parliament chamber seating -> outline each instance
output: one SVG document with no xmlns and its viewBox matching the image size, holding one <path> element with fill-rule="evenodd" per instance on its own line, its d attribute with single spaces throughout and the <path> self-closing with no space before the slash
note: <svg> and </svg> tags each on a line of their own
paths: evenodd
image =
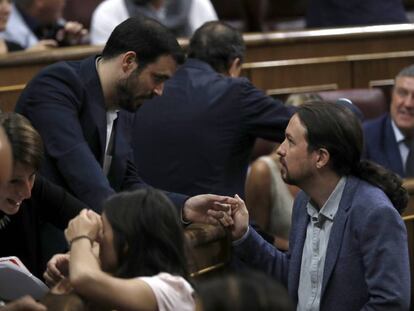
<svg viewBox="0 0 414 311">
<path fill-rule="evenodd" d="M 369 90 L 370 87 L 390 86 L 395 75 L 403 67 L 414 62 L 414 25 L 410 24 L 396 25 L 357 27 L 330 29 L 244 34 L 247 48 L 243 74 L 251 79 L 254 84 L 269 94 L 281 97 L 292 93 L 309 92 L 325 92 L 325 98 L 344 97 L 341 92 L 348 90 L 356 97 L 351 98 L 368 117 L 373 111 L 370 103 L 379 101 L 383 110 L 390 100 L 383 101 L 375 88 Z M 12 111 L 16 100 L 27 82 L 46 65 L 62 60 L 75 60 L 99 53 L 103 48 L 98 46 L 86 46 L 82 47 L 71 47 L 39 52 L 19 52 L 0 57 L 0 108 L 5 111 Z M 224 268 L 230 259 L 230 243 L 226 230 L 206 225 L 193 224 L 186 228 L 186 235 L 189 242 L 189 270 L 195 278 Z M 413 208 L 407 210 L 404 218 L 410 231 L 410 255 L 414 254 L 412 249 L 414 233 L 412 218 L 414 220 L 414 199 L 409 203 Z M 262 145 L 260 154 L 267 154 L 273 149 L 274 145 Z M 373 94 L 362 99 L 356 88 L 364 88 L 363 94 Z M 180 45 L 187 46 L 188 40 L 180 40 Z M 410 194 L 414 197 L 414 186 Z"/>
<path fill-rule="evenodd" d="M 409 194 L 409 201 L 408 206 L 403 215 L 403 219 L 405 223 L 407 229 L 408 243 L 410 260 L 411 282 L 411 310 L 414 310 L 414 178 L 404 180 L 404 186 L 407 190 Z"/>
<path fill-rule="evenodd" d="M 340 89 L 365 88 L 392 79 L 401 68 L 414 62 L 414 24 L 398 24 L 393 25 L 339 28 L 331 29 L 293 31 L 244 34 L 247 49 L 242 74 L 250 79 L 254 85 L 271 95 L 283 95 L 302 92 L 315 92 Z M 100 53 L 102 46 L 79 46 L 54 49 L 46 51 L 18 52 L 0 57 L 0 108 L 4 110 L 11 109 L 25 84 L 42 68 L 52 63 L 63 60 L 74 60 Z M 179 43 L 185 48 L 188 44 L 188 40 L 182 39 Z"/>
<path fill-rule="evenodd" d="M 317 94 L 322 97 L 323 100 L 330 103 L 335 103 L 340 98 L 346 98 L 352 101 L 356 105 L 357 105 L 364 115 L 365 119 L 370 119 L 378 117 L 388 111 L 389 103 L 386 95 L 381 88 L 368 88 L 364 89 L 360 88 L 361 89 L 348 89 L 327 91 L 315 92 Z M 274 142 L 259 138 L 257 138 L 251 156 L 251 161 L 253 161 L 259 157 L 265 155 L 267 155 L 273 151 L 277 144 Z M 283 100 L 287 98 L 284 96 L 278 97 Z"/>
<path fill-rule="evenodd" d="M 352 101 L 361 111 L 366 119 L 370 119 L 378 117 L 388 111 L 389 103 L 387 100 L 385 95 L 381 89 L 377 88 L 368 88 L 366 89 L 353 89 L 341 90 L 327 91 L 317 92 L 318 95 L 322 97 L 323 100 L 330 103 L 334 103 L 340 98 L 346 98 Z"/>
<path fill-rule="evenodd" d="M 198 224 L 194 223 L 185 228 L 185 234 L 187 245 L 187 259 L 189 272 L 192 278 L 199 279 L 224 270 L 230 261 L 231 255 L 231 242 L 229 233 L 222 227 L 204 224 Z"/>
<path fill-rule="evenodd" d="M 81 23 L 88 29 L 90 28 L 90 24 L 92 15 L 95 9 L 103 0 L 70 0 L 66 2 L 63 14 L 64 18 L 69 21 L 77 21 Z"/>
</svg>

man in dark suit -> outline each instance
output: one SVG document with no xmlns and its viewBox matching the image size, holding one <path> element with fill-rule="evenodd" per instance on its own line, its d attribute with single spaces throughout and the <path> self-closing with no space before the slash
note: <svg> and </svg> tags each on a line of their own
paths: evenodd
<svg viewBox="0 0 414 311">
<path fill-rule="evenodd" d="M 247 264 L 270 274 L 285 284 L 293 301 L 297 304 L 297 310 L 345 311 L 354 310 L 391 310 L 408 311 L 410 301 L 410 277 L 407 235 L 404 223 L 399 214 L 407 204 L 408 198 L 406 190 L 402 186 L 402 180 L 393 173 L 367 161 L 360 161 L 363 144 L 363 134 L 360 123 L 352 112 L 342 105 L 315 102 L 301 106 L 291 119 L 286 130 L 286 138 L 277 151 L 280 157 L 281 175 L 285 182 L 298 186 L 302 190 L 295 199 L 288 253 L 283 253 L 262 239 L 248 224 L 249 215 L 242 199 L 233 208 L 231 219 L 211 210 L 224 225 L 231 225 L 235 256 Z"/>
<path fill-rule="evenodd" d="M 39 132 L 44 142 L 46 156 L 40 172 L 51 180 L 67 189 L 93 209 L 100 211 L 102 201 L 115 192 L 148 186 L 139 178 L 134 164 L 130 141 L 133 112 L 137 110 L 144 100 L 162 94 L 164 81 L 172 76 L 176 69 L 177 63 L 183 62 L 183 53 L 175 38 L 170 31 L 156 21 L 142 17 L 129 19 L 122 23 L 114 30 L 101 55 L 78 61 L 56 63 L 44 69 L 28 84 L 18 101 L 16 110 L 26 116 Z M 217 201 L 226 199 L 219 196 L 207 195 L 190 198 L 180 194 L 168 193 L 170 197 L 178 208 L 183 208 L 183 217 L 192 220 L 208 221 L 197 218 L 198 208 L 210 205 Z"/>
<path fill-rule="evenodd" d="M 242 36 L 239 32 L 224 23 L 215 21 L 206 23 L 196 31 L 189 44 L 189 58 L 185 64 L 179 68 L 173 78 L 166 82 L 163 95 L 145 103 L 137 114 L 134 126 L 133 145 L 137 167 L 145 180 L 154 185 L 163 189 L 194 195 L 202 193 L 217 193 L 225 195 L 243 194 L 245 178 L 250 156 L 256 136 L 275 141 L 281 141 L 291 113 L 280 101 L 273 99 L 254 87 L 246 78 L 238 78 L 241 69 L 245 48 Z"/>
<path fill-rule="evenodd" d="M 397 75 L 392 95 L 392 99 L 390 107 L 390 112 L 374 120 L 364 122 L 365 148 L 364 157 L 373 161 L 393 171 L 403 177 L 414 177 L 413 167 L 414 163 L 414 147 L 412 147 L 414 143 L 414 65 L 405 68 Z"/>
</svg>

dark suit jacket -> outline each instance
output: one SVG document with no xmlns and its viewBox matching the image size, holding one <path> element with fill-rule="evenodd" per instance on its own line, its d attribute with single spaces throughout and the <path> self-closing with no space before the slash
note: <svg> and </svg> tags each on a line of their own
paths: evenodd
<svg viewBox="0 0 414 311">
<path fill-rule="evenodd" d="M 402 311 L 409 309 L 410 295 L 410 275 L 406 228 L 400 216 L 387 197 L 380 189 L 354 177 L 348 178 L 331 231 L 326 256 L 322 284 L 322 290 L 320 306 L 320 311 L 382 310 L 387 311 L 395 310 Z M 293 207 L 292 224 L 290 240 L 290 252 L 286 254 L 279 251 L 265 241 L 251 228 L 246 240 L 234 248 L 237 256 L 247 263 L 276 277 L 286 285 L 292 299 L 297 303 L 302 256 L 309 216 L 306 208 L 309 198 L 302 191 L 296 199 Z"/>
<path fill-rule="evenodd" d="M 203 193 L 215 193 L 233 196 L 237 193 L 243 196 L 245 178 L 250 155 L 256 136 L 279 142 L 284 139 L 284 132 L 292 112 L 280 102 L 269 97 L 257 89 L 246 78 L 232 78 L 221 75 L 206 63 L 195 59 L 189 59 L 165 85 L 163 95 L 145 103 L 136 114 L 132 139 L 136 163 L 143 178 L 151 184 L 167 190 L 193 195 Z"/>
<path fill-rule="evenodd" d="M 18 212 L 14 215 L 8 217 L 12 220 L 2 229 L 0 229 L 0 257 L 11 256 L 17 256 L 34 275 L 41 277 L 45 269 L 41 262 L 40 253 L 41 249 L 40 232 L 40 224 L 47 221 L 62 230 L 66 228 L 70 219 L 76 216 L 83 209 L 88 207 L 84 204 L 66 192 L 63 188 L 59 187 L 37 175 L 33 186 L 31 198 L 23 201 Z M 2 218 L 5 215 L 0 213 Z"/>
<path fill-rule="evenodd" d="M 131 127 L 134 114 L 124 111 L 120 111 L 115 132 L 114 153 L 107 179 L 102 169 L 105 149 L 106 135 L 106 113 L 103 94 L 95 64 L 95 57 L 91 57 L 81 61 L 61 62 L 47 67 L 38 74 L 27 86 L 18 100 L 16 111 L 25 115 L 39 132 L 45 145 L 46 156 L 41 171 L 46 177 L 69 190 L 78 198 L 97 211 L 101 210 L 102 201 L 115 192 L 147 186 L 139 177 L 133 162 L 132 150 L 130 145 Z M 182 206 L 186 197 L 181 195 L 170 194 L 170 198 L 179 206 Z"/>
<path fill-rule="evenodd" d="M 307 7 L 307 14 L 306 19 L 307 27 L 311 28 L 326 27 L 383 24 L 404 23 L 408 22 L 405 12 L 402 0 L 310 0 Z"/>
<path fill-rule="evenodd" d="M 404 169 L 398 145 L 392 128 L 390 115 L 387 113 L 379 118 L 365 122 L 363 126 L 364 132 L 364 158 L 377 163 L 403 177 L 405 176 Z"/>
</svg>

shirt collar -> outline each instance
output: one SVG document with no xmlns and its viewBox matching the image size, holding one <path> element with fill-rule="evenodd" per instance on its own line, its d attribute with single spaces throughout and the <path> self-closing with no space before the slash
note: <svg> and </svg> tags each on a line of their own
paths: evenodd
<svg viewBox="0 0 414 311">
<path fill-rule="evenodd" d="M 396 141 L 398 144 L 404 141 L 406 137 L 405 136 L 400 130 L 397 126 L 393 120 L 391 120 L 391 124 L 394 134 Z"/>
<path fill-rule="evenodd" d="M 333 221 L 339 207 L 339 203 L 340 203 L 347 179 L 344 175 L 339 181 L 333 191 L 330 195 L 328 199 L 319 211 L 316 208 L 313 204 L 309 201 L 307 205 L 307 212 L 310 217 L 317 217 L 319 218 L 321 214 L 327 219 Z"/>
</svg>

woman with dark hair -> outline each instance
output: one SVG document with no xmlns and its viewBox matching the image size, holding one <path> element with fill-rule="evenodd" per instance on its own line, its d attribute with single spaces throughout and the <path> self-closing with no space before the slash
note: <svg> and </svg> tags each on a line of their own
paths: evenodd
<svg viewBox="0 0 414 311">
<path fill-rule="evenodd" d="M 14 163 L 11 178 L 6 185 L 0 188 L 0 257 L 9 256 L 17 256 L 34 275 L 40 277 L 45 268 L 42 264 L 41 256 L 40 223 L 48 222 L 63 230 L 71 219 L 87 206 L 69 194 L 61 188 L 48 181 L 36 174 L 41 164 L 43 156 L 43 146 L 40 136 L 25 117 L 15 113 L 9 114 L 0 114 L 0 123 L 3 127 L 11 145 Z"/>
<path fill-rule="evenodd" d="M 114 196 L 105 202 L 102 217 L 91 211 L 83 210 L 80 215 L 71 221 L 65 233 L 67 240 L 71 247 L 69 261 L 69 277 L 74 290 L 91 302 L 116 310 L 194 310 L 193 291 L 191 286 L 186 280 L 187 275 L 184 248 L 184 236 L 181 223 L 177 212 L 173 205 L 162 192 L 152 189 L 143 189 L 132 192 L 122 193 Z M 93 254 L 93 242 L 99 242 L 99 259 Z"/>
</svg>

